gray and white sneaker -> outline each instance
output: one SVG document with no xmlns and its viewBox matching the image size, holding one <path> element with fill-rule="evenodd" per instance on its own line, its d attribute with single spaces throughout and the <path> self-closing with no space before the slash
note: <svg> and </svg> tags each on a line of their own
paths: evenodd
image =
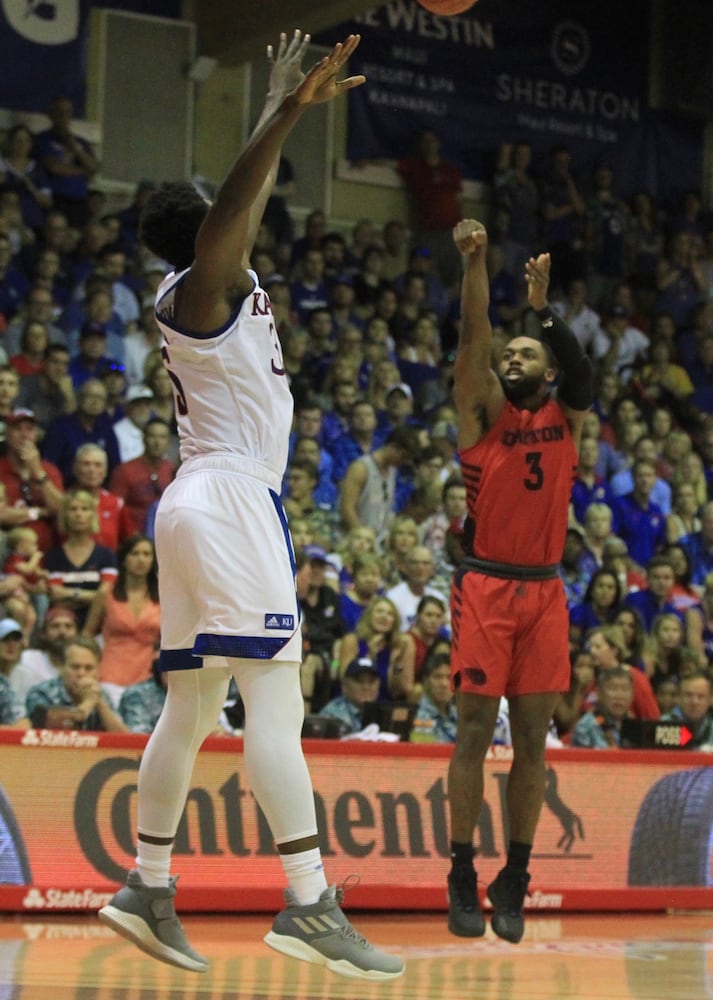
<svg viewBox="0 0 713 1000">
<path fill-rule="evenodd" d="M 99 920 L 158 960 L 195 972 L 205 972 L 209 966 L 208 961 L 191 948 L 175 911 L 174 903 L 177 877 L 172 877 L 167 888 L 145 886 L 136 870 L 128 873 L 126 885 L 116 893 L 108 904 L 98 911 Z"/>
<path fill-rule="evenodd" d="M 323 891 L 318 902 L 310 905 L 299 905 L 290 888 L 283 891 L 287 907 L 276 916 L 272 929 L 263 940 L 274 949 L 295 958 L 325 966 L 330 970 L 345 977 L 381 981 L 397 978 L 404 972 L 404 962 L 397 957 L 376 949 L 352 927 L 340 907 L 344 891 L 332 885 Z"/>
</svg>

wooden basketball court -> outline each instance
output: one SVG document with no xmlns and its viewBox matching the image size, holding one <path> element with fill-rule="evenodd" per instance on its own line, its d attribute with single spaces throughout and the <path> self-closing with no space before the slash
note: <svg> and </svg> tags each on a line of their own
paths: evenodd
<svg viewBox="0 0 713 1000">
<path fill-rule="evenodd" d="M 351 914 L 355 924 L 373 941 L 404 956 L 408 967 L 402 979 L 379 985 L 341 978 L 314 966 L 288 959 L 270 950 L 261 940 L 270 923 L 269 916 L 186 916 L 183 921 L 193 945 L 212 960 L 211 969 L 204 975 L 189 974 L 152 960 L 117 937 L 92 916 L 46 918 L 41 914 L 4 917 L 0 925 L 0 998 L 16 1000 L 191 1000 L 241 998 L 252 1000 L 348 1000 L 387 997 L 397 1000 L 666 1000 L 706 1000 L 713 997 L 713 915 L 700 912 L 693 914 L 601 915 L 541 915 L 529 917 L 525 939 L 516 947 L 496 939 L 489 928 L 486 938 L 469 942 L 449 935 L 443 914 Z"/>
</svg>

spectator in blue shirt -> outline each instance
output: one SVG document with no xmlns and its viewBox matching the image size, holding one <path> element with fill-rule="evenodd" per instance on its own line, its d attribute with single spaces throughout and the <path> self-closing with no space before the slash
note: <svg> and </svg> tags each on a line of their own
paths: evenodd
<svg viewBox="0 0 713 1000">
<path fill-rule="evenodd" d="M 352 583 L 344 588 L 340 595 L 340 611 L 346 632 L 354 631 L 358 622 L 366 608 L 377 593 L 383 592 L 384 580 L 383 564 L 380 556 L 373 553 L 364 553 L 355 559 L 352 568 Z"/>
<path fill-rule="evenodd" d="M 558 566 L 558 572 L 564 586 L 567 602 L 570 608 L 582 602 L 591 576 L 584 567 L 585 549 L 584 533 L 579 526 L 570 526 L 567 530 L 562 558 Z"/>
<path fill-rule="evenodd" d="M 365 704 L 376 701 L 378 697 L 380 681 L 379 675 L 371 659 L 367 657 L 361 657 L 351 661 L 347 666 L 341 680 L 342 694 L 328 702 L 320 711 L 320 715 L 337 719 L 348 724 L 352 733 L 362 730 L 362 711 Z"/>
<path fill-rule="evenodd" d="M 713 571 L 713 501 L 704 504 L 701 510 L 701 526 L 700 530 L 684 536 L 681 541 L 688 555 L 691 568 L 691 581 L 694 586 L 703 587 L 707 576 Z"/>
<path fill-rule="evenodd" d="M 601 672 L 598 681 L 598 700 L 594 709 L 581 717 L 573 728 L 571 742 L 572 747 L 607 749 L 621 747 L 621 726 L 624 719 L 628 717 L 633 701 L 633 683 L 629 672 L 624 666 L 617 666 Z"/>
<path fill-rule="evenodd" d="M 410 738 L 412 742 L 445 743 L 455 744 L 457 723 L 457 714 L 451 688 L 450 665 L 450 654 L 444 653 L 435 657 L 432 663 L 425 665 L 422 677 L 423 692 L 419 702 Z"/>
<path fill-rule="evenodd" d="M 307 324 L 310 312 L 316 308 L 326 308 L 329 304 L 329 291 L 323 277 L 324 271 L 324 257 L 320 249 L 308 249 L 302 261 L 301 278 L 291 284 L 290 293 L 292 309 L 296 312 L 299 322 L 303 327 Z"/>
<path fill-rule="evenodd" d="M 158 670 L 158 657 L 152 665 L 152 677 L 146 680 L 126 687 L 121 696 L 118 708 L 121 717 L 132 733 L 147 734 L 152 733 L 160 715 L 166 698 L 166 674 Z"/>
<path fill-rule="evenodd" d="M 613 570 L 601 567 L 593 574 L 585 593 L 584 600 L 570 607 L 570 641 L 579 641 L 592 628 L 613 622 L 619 610 L 622 596 L 619 578 Z"/>
<path fill-rule="evenodd" d="M 26 296 L 30 289 L 30 283 L 27 277 L 11 263 L 12 252 L 10 238 L 4 233 L 0 233 L 0 313 L 9 322 L 20 309 Z"/>
<path fill-rule="evenodd" d="M 686 747 L 692 749 L 713 752 L 713 682 L 708 672 L 699 670 L 682 677 L 680 681 L 680 703 L 669 712 L 662 716 L 662 721 L 685 725 L 693 735 L 693 739 Z"/>
<path fill-rule="evenodd" d="M 634 487 L 632 492 L 617 498 L 613 501 L 614 532 L 626 542 L 630 557 L 640 566 L 645 567 L 657 551 L 666 544 L 666 521 L 664 513 L 659 506 L 651 501 L 650 497 L 657 478 L 655 465 L 650 459 L 639 459 L 634 462 L 632 469 Z"/>
<path fill-rule="evenodd" d="M 624 455 L 605 439 L 601 437 L 602 427 L 602 421 L 595 411 L 590 409 L 585 418 L 582 429 L 582 443 L 589 438 L 594 438 L 597 443 L 599 452 L 594 471 L 600 478 L 608 480 L 613 474 L 625 466 L 626 462 Z"/>
<path fill-rule="evenodd" d="M 331 390 L 332 406 L 323 413 L 322 426 L 322 440 L 325 447 L 333 454 L 335 441 L 349 430 L 350 416 L 357 397 L 357 387 L 353 380 L 345 379 L 340 379 L 333 383 Z"/>
<path fill-rule="evenodd" d="M 314 500 L 321 507 L 325 506 L 334 507 L 337 503 L 339 492 L 333 480 L 333 458 L 319 443 L 316 438 L 302 436 L 294 439 L 294 444 L 290 456 L 290 462 L 293 458 L 308 461 L 317 467 L 318 475 L 318 481 L 313 493 Z"/>
<path fill-rule="evenodd" d="M 604 503 L 611 507 L 613 497 L 610 486 L 606 479 L 598 474 L 596 470 L 600 459 L 600 445 L 597 439 L 590 437 L 585 437 L 581 441 L 577 471 L 572 488 L 571 500 L 575 519 L 580 525 L 584 525 L 585 512 L 592 503 Z"/>
<path fill-rule="evenodd" d="M 0 674 L 0 728 L 29 728 L 29 723 L 24 706 L 7 678 Z"/>
<path fill-rule="evenodd" d="M 662 555 L 652 556 L 646 566 L 647 588 L 628 594 L 624 601 L 624 606 L 636 609 L 643 619 L 647 632 L 650 632 L 655 619 L 662 614 L 675 614 L 682 623 L 685 618 L 673 602 L 673 593 L 675 582 L 675 574 L 673 566 L 669 558 Z"/>
<path fill-rule="evenodd" d="M 335 483 L 339 483 L 343 477 L 350 463 L 370 453 L 378 446 L 382 439 L 377 433 L 377 424 L 378 420 L 375 408 L 368 400 L 357 400 L 352 407 L 349 418 L 349 430 L 332 442 L 333 470 L 332 475 Z"/>
<path fill-rule="evenodd" d="M 66 213 L 71 225 L 80 227 L 86 222 L 88 215 L 87 200 L 90 180 L 99 168 L 99 163 L 87 142 L 72 132 L 73 103 L 68 97 L 57 97 L 48 110 L 51 127 L 35 136 L 35 154 L 48 176 L 53 195 L 53 204 Z"/>
<path fill-rule="evenodd" d="M 106 353 L 107 337 L 107 330 L 104 325 L 96 323 L 86 323 L 81 327 L 78 353 L 71 357 L 68 372 L 75 390 L 90 378 L 100 378 L 108 371 L 113 369 L 117 362 Z"/>
<path fill-rule="evenodd" d="M 42 457 L 58 467 L 66 486 L 72 482 L 74 458 L 80 445 L 90 443 L 99 444 L 107 453 L 109 474 L 120 462 L 118 444 L 110 418 L 106 412 L 107 394 L 105 386 L 97 379 L 91 378 L 84 382 L 77 394 L 77 410 L 73 413 L 61 415 L 50 422 L 41 446 Z"/>
<path fill-rule="evenodd" d="M 672 491 L 668 483 L 657 476 L 649 498 L 667 515 L 671 513 Z M 613 497 L 620 497 L 632 492 L 634 487 L 632 466 L 616 473 L 610 480 L 611 493 Z M 647 433 L 639 437 L 636 441 L 633 448 L 633 455 L 634 463 L 639 459 L 647 459 L 655 464 L 657 459 L 657 449 L 655 440 Z"/>
</svg>

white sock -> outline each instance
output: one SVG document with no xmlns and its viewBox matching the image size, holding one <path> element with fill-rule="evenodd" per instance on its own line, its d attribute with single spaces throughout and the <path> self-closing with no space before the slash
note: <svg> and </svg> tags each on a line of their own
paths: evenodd
<svg viewBox="0 0 713 1000">
<path fill-rule="evenodd" d="M 136 867 L 143 883 L 148 887 L 168 887 L 170 870 L 171 856 L 173 844 L 159 845 L 145 842 L 139 839 L 137 845 Z"/>
<path fill-rule="evenodd" d="M 292 854 L 279 855 L 291 889 L 300 905 L 308 905 L 318 902 L 322 892 L 328 887 L 319 848 Z"/>
</svg>

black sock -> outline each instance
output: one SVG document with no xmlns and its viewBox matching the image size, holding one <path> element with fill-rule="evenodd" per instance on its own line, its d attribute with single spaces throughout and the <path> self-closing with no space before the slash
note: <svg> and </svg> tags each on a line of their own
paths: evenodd
<svg viewBox="0 0 713 1000">
<path fill-rule="evenodd" d="M 518 872 L 526 873 L 531 855 L 532 845 L 520 842 L 510 841 L 508 849 L 507 860 L 507 867 Z"/>
<path fill-rule="evenodd" d="M 450 855 L 453 868 L 465 867 L 469 868 L 473 867 L 473 859 L 475 855 L 475 851 L 471 843 L 463 843 L 452 841 L 450 843 Z"/>
</svg>

